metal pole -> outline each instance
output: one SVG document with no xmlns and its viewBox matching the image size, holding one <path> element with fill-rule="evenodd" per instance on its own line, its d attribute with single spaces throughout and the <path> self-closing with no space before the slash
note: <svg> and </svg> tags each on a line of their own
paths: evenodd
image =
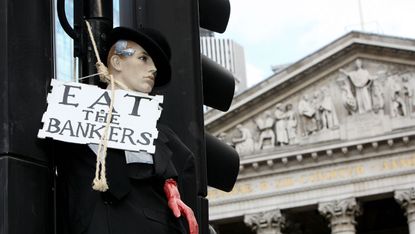
<svg viewBox="0 0 415 234">
<path fill-rule="evenodd" d="M 104 0 L 83 0 L 83 19 L 87 20 L 91 24 L 92 30 L 99 52 L 102 61 L 106 61 L 106 58 L 103 58 L 104 50 L 108 33 L 110 32 L 113 27 L 113 5 L 112 1 Z M 81 42 L 82 51 L 80 60 L 81 76 L 85 76 L 93 74 L 97 72 L 95 65 L 97 60 L 94 53 L 90 39 L 89 39 L 85 24 L 81 18 L 81 21 L 78 21 L 81 26 L 82 30 L 80 44 Z M 99 85 L 99 78 L 95 77 L 94 79 L 85 80 L 85 83 L 94 84 Z"/>
</svg>

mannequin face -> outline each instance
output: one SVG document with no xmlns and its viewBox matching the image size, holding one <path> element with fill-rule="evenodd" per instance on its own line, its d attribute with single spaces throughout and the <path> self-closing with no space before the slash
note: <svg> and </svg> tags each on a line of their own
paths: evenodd
<svg viewBox="0 0 415 234">
<path fill-rule="evenodd" d="M 148 54 L 141 46 L 134 42 L 128 40 L 128 48 L 136 51 L 130 56 L 118 55 L 114 55 L 111 59 L 111 63 L 117 74 L 113 77 L 125 85 L 129 90 L 136 91 L 145 93 L 149 93 L 152 91 L 155 81 L 155 76 L 156 68 L 154 63 L 152 59 Z"/>
</svg>

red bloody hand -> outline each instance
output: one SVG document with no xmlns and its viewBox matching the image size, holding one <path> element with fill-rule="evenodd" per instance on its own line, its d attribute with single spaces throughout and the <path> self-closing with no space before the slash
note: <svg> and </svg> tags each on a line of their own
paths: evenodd
<svg viewBox="0 0 415 234">
<path fill-rule="evenodd" d="M 178 190 L 176 181 L 172 179 L 167 179 L 165 182 L 164 187 L 164 191 L 167 197 L 168 203 L 169 208 L 173 211 L 174 216 L 178 218 L 179 217 L 183 214 L 187 220 L 189 226 L 190 232 L 190 234 L 198 234 L 198 225 L 196 219 L 192 210 L 181 200 L 179 191 Z"/>
</svg>

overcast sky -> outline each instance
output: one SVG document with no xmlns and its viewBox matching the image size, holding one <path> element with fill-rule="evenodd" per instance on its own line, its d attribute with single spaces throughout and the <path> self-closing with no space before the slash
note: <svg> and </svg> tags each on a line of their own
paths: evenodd
<svg viewBox="0 0 415 234">
<path fill-rule="evenodd" d="M 226 32 L 218 37 L 231 38 L 244 47 L 247 69 L 248 85 L 250 86 L 272 75 L 271 66 L 281 64 L 292 63 L 310 54 L 352 30 L 360 30 L 359 0 L 254 0 L 230 0 L 232 9 L 229 23 Z M 415 0 L 360 0 L 365 31 L 382 34 L 412 38 L 415 38 Z"/>
</svg>

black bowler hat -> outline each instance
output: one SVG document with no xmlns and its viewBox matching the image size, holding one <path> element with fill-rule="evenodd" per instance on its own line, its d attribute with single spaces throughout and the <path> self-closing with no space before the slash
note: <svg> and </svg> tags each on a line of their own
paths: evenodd
<svg viewBox="0 0 415 234">
<path fill-rule="evenodd" d="M 169 45 L 167 41 L 162 34 L 158 31 L 153 29 L 147 28 L 142 28 L 135 30 L 129 28 L 123 27 L 116 27 L 109 33 L 107 48 L 105 52 L 105 62 L 106 62 L 110 49 L 117 41 L 122 40 L 129 40 L 135 42 L 141 46 L 147 52 L 154 62 L 157 70 L 157 73 L 154 86 L 157 87 L 163 86 L 169 82 L 171 78 L 171 73 L 170 60 L 171 54 Z"/>
</svg>

